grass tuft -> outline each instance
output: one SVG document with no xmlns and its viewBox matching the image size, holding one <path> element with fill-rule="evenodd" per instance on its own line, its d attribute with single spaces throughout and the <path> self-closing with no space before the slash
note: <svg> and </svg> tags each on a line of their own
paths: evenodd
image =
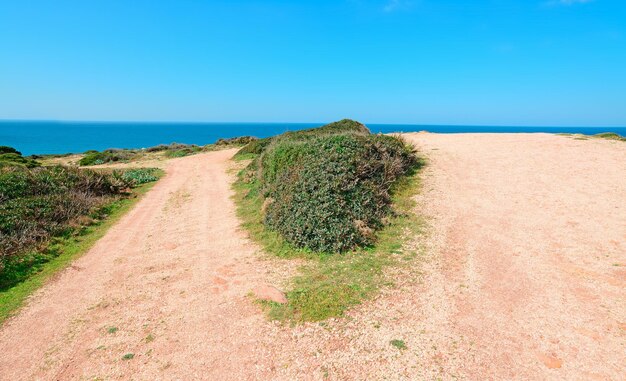
<svg viewBox="0 0 626 381">
<path fill-rule="evenodd" d="M 402 340 L 395 339 L 390 341 L 390 344 L 396 348 L 400 350 L 404 350 L 407 349 L 406 343 Z"/>
</svg>

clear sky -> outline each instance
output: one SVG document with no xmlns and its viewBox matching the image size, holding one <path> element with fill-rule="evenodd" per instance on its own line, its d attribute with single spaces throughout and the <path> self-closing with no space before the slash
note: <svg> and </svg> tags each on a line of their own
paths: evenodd
<svg viewBox="0 0 626 381">
<path fill-rule="evenodd" d="M 626 126 L 626 0 L 321 0 L 311 1 L 173 0 L 169 1 L 65 0 L 0 0 L 0 119 L 113 120 L 319 122 L 348 117 L 370 123 Z"/>
</svg>

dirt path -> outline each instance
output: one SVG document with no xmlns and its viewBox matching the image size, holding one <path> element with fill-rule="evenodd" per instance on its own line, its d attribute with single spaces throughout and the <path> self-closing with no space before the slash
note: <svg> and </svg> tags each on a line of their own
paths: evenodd
<svg viewBox="0 0 626 381">
<path fill-rule="evenodd" d="M 623 380 L 626 373 L 626 143 L 595 139 L 581 140 L 546 134 L 458 134 L 450 135 L 418 133 L 405 135 L 429 159 L 424 174 L 424 189 L 418 197 L 418 212 L 426 215 L 430 229 L 424 241 L 407 242 L 406 249 L 422 248 L 422 261 L 392 279 L 400 287 L 386 291 L 378 298 L 351 311 L 345 319 L 328 322 L 322 327 L 310 325 L 293 330 L 301 349 L 281 360 L 287 366 L 283 379 L 320 378 L 351 380 Z M 399 350 L 390 345 L 390 340 L 404 340 L 407 349 Z"/>
<path fill-rule="evenodd" d="M 416 320 L 427 319 L 424 338 L 433 342 L 432 361 L 442 369 L 437 376 L 449 378 L 454 375 L 470 379 L 517 379 L 620 380 L 626 372 L 626 143 L 597 140 L 580 140 L 545 134 L 493 135 L 465 134 L 461 135 L 411 134 L 407 136 L 430 158 L 422 198 L 424 210 L 433 218 L 429 251 L 435 256 L 425 269 L 424 286 L 418 303 L 420 312 L 411 317 Z M 411 303 L 399 295 L 398 303 Z"/>
<path fill-rule="evenodd" d="M 0 380 L 132 379 L 143 380 L 172 379 L 219 379 L 218 375 L 232 367 L 229 361 L 244 369 L 254 360 L 254 353 L 245 349 L 256 333 L 248 329 L 256 323 L 265 324 L 259 311 L 246 300 L 246 295 L 263 274 L 263 266 L 252 265 L 255 248 L 240 230 L 230 196 L 232 175 L 227 173 L 234 150 L 226 150 L 170 161 L 164 178 L 90 251 L 34 296 L 28 305 L 0 330 Z M 133 359 L 123 360 L 123 355 L 134 354 Z"/>
<path fill-rule="evenodd" d="M 424 253 L 418 265 L 404 269 L 395 281 L 399 287 L 384 291 L 379 298 L 352 310 L 345 318 L 288 328 L 267 321 L 246 295 L 257 283 L 286 276 L 280 261 L 263 260 L 239 228 L 230 196 L 228 166 L 233 151 L 218 151 L 168 162 L 167 175 L 94 248 L 33 297 L 27 307 L 0 329 L 0 380 L 345 380 L 488 379 L 621 380 L 626 369 L 626 144 L 600 140 L 580 140 L 544 134 L 459 135 L 407 134 L 430 160 L 424 174 L 424 191 L 418 196 L 419 212 L 427 215 L 430 229 L 427 239 L 407 242 L 407 249 L 419 249 Z M 394 338 L 406 342 L 404 351 L 389 344 Z M 131 352 L 133 359 L 121 358 Z"/>
</svg>

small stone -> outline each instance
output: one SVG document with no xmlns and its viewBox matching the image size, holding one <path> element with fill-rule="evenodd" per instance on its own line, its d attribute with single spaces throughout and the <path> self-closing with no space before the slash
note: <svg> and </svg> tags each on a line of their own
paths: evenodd
<svg viewBox="0 0 626 381">
<path fill-rule="evenodd" d="M 272 301 L 280 304 L 284 304 L 288 302 L 287 298 L 286 298 L 285 294 L 275 287 L 268 285 L 257 286 L 253 291 L 258 299 L 263 300 Z"/>
<path fill-rule="evenodd" d="M 562 364 L 562 360 L 557 357 L 553 355 L 551 355 L 539 354 L 538 357 L 544 364 L 547 368 L 552 369 L 556 369 L 561 368 Z"/>
</svg>

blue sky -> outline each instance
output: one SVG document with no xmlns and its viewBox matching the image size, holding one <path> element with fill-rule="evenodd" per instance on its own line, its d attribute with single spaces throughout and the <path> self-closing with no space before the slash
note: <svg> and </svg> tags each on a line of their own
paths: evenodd
<svg viewBox="0 0 626 381">
<path fill-rule="evenodd" d="M 452 0 L 222 1 L 180 0 L 164 1 L 0 0 L 0 119 L 323 122 L 348 117 L 372 123 L 611 126 L 626 126 L 626 0 Z"/>
</svg>

